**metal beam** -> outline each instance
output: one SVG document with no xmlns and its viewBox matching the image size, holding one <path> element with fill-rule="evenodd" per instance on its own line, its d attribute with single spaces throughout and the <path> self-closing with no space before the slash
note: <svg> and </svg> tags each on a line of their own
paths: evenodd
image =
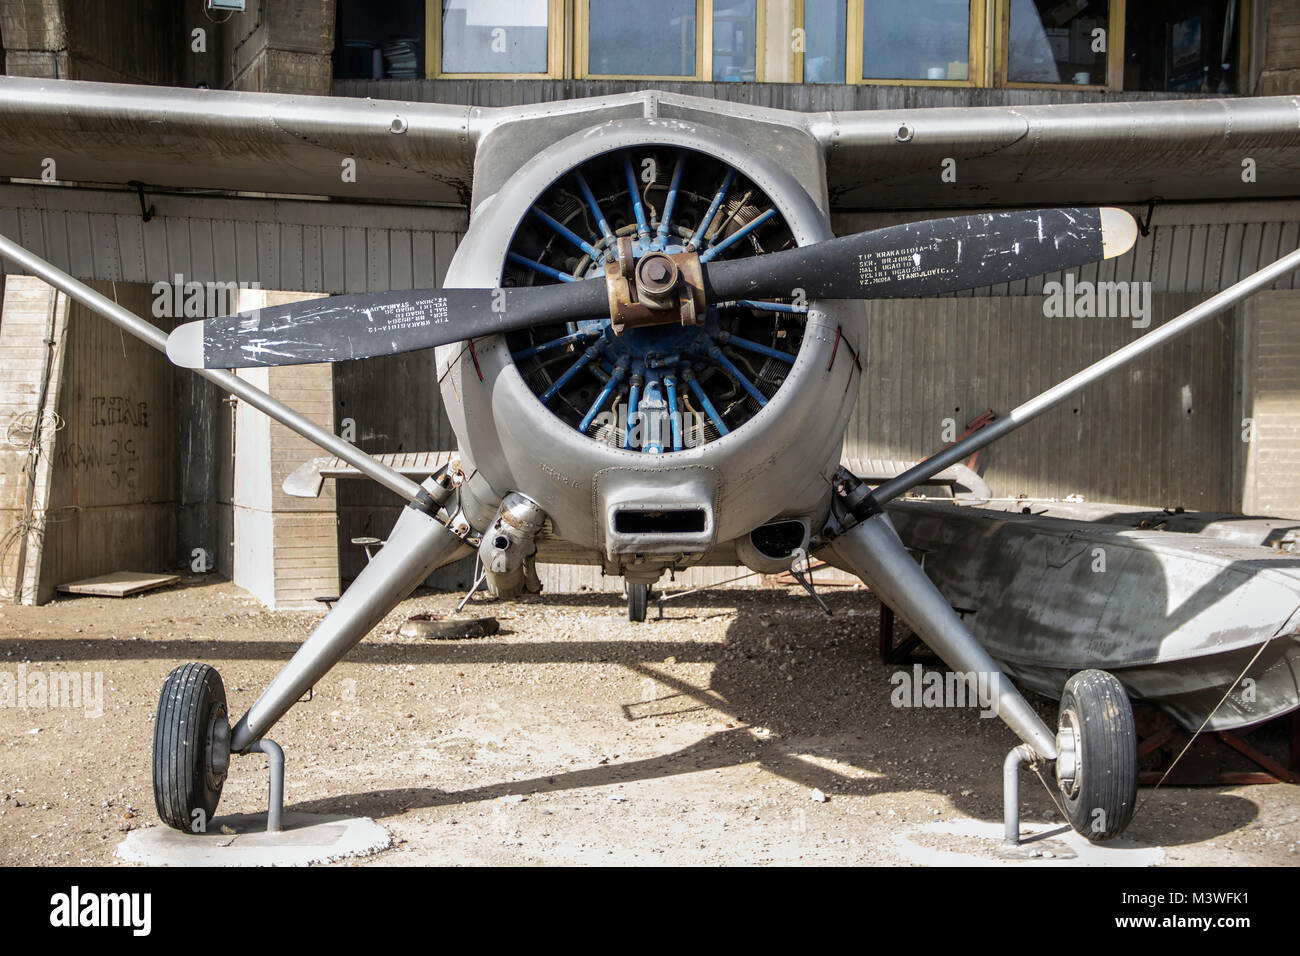
<svg viewBox="0 0 1300 956">
<path fill-rule="evenodd" d="M 1038 417 L 1107 375 L 1127 365 L 1170 340 L 1188 331 L 1207 319 L 1227 309 L 1300 267 L 1300 248 L 1217 294 L 1015 408 L 1006 416 L 998 419 L 964 439 L 954 443 L 879 486 L 873 492 L 873 498 L 882 505 Z"/>
<path fill-rule="evenodd" d="M 362 473 L 410 501 L 421 501 L 428 497 L 420 485 L 313 422 L 246 381 L 227 371 L 194 369 L 197 374 L 211 381 L 293 431 L 345 461 Z M 0 254 L 99 314 L 165 355 L 168 338 L 166 333 L 6 237 L 0 235 Z"/>
</svg>

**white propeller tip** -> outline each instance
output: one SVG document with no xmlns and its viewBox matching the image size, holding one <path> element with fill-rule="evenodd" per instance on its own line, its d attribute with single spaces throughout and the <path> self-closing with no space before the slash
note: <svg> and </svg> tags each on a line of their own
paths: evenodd
<svg viewBox="0 0 1300 956">
<path fill-rule="evenodd" d="M 169 360 L 177 366 L 187 368 L 203 368 L 203 321 L 197 321 L 179 325 L 168 337 L 166 350 Z"/>
<path fill-rule="evenodd" d="M 1100 207 L 1100 216 L 1104 259 L 1108 259 L 1124 254 L 1134 245 L 1138 236 L 1138 226 L 1133 216 L 1124 210 L 1113 207 Z"/>
</svg>

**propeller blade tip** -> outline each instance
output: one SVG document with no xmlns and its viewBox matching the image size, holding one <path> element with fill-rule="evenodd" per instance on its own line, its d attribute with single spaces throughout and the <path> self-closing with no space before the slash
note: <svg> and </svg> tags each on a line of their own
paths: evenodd
<svg viewBox="0 0 1300 956">
<path fill-rule="evenodd" d="M 1133 216 L 1124 210 L 1113 207 L 1101 207 L 1100 211 L 1103 251 L 1104 258 L 1109 259 L 1126 253 L 1136 242 L 1138 235 L 1138 226 Z"/>
<path fill-rule="evenodd" d="M 179 325 L 169 336 L 167 342 L 167 354 L 170 361 L 177 366 L 187 368 L 203 368 L 203 321 L 197 321 Z"/>
</svg>

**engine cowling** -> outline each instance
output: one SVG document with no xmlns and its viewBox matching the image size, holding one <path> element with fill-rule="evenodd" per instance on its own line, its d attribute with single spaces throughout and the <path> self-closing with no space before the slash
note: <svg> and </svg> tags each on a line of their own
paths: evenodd
<svg viewBox="0 0 1300 956">
<path fill-rule="evenodd" d="M 442 347 L 437 355 L 443 395 L 468 475 L 460 503 L 476 529 L 489 525 L 504 494 L 519 490 L 545 509 L 556 537 L 603 555 L 607 571 L 652 581 L 662 568 L 693 563 L 711 553 L 732 562 L 736 551 L 723 547 L 777 516 L 799 516 L 818 527 L 854 400 L 864 322 L 862 303 L 805 301 L 799 289 L 779 300 L 711 303 L 695 324 L 657 324 L 613 334 L 609 316 L 573 316 L 567 323 Z M 620 237 L 630 237 L 636 256 L 696 250 L 704 261 L 765 253 L 832 237 L 827 216 L 792 175 L 728 134 L 697 124 L 657 119 L 612 121 L 565 138 L 524 164 L 494 196 L 476 200 L 474 217 L 445 278 L 447 287 L 490 287 L 563 281 L 603 281 L 604 261 Z"/>
</svg>

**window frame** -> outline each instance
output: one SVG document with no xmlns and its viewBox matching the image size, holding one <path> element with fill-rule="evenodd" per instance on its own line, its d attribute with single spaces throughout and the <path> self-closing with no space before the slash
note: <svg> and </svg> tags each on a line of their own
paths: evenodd
<svg viewBox="0 0 1300 956">
<path fill-rule="evenodd" d="M 1066 82 L 1057 83 L 1014 81 L 1009 80 L 1010 26 L 1011 0 L 996 0 L 997 20 L 994 38 L 994 70 L 993 85 L 1000 88 L 1015 89 L 1092 91 L 1097 92 L 1122 92 L 1124 88 L 1125 34 L 1127 0 L 1109 0 L 1110 4 L 1107 32 L 1107 53 L 1106 80 L 1104 84 L 1078 85 Z"/>
<path fill-rule="evenodd" d="M 425 78 L 430 79 L 464 80 L 483 79 L 561 79 L 566 75 L 565 44 L 568 28 L 565 0 L 547 0 L 547 68 L 545 72 L 522 73 L 500 72 L 442 72 L 442 0 L 426 0 L 426 51 Z"/>
<path fill-rule="evenodd" d="M 589 52 L 590 28 L 590 0 L 573 0 L 573 78 L 581 80 L 645 80 L 671 82 L 736 83 L 713 79 L 715 0 L 695 0 L 696 31 L 695 42 L 695 59 L 696 71 L 693 75 L 681 74 L 610 74 L 590 72 Z M 755 35 L 755 83 L 765 82 L 767 0 L 755 0 L 756 10 Z"/>
<path fill-rule="evenodd" d="M 805 0 L 790 0 L 793 6 L 791 19 L 792 29 L 802 30 L 804 34 L 803 39 L 803 50 L 789 52 L 791 76 L 799 78 L 789 81 L 796 84 L 824 87 L 847 85 L 849 74 L 849 68 L 851 37 L 848 31 L 853 18 L 851 12 L 852 0 L 847 0 L 845 14 L 845 57 L 843 65 L 847 84 L 809 82 L 804 73 L 807 41 L 807 29 Z"/>
<path fill-rule="evenodd" d="M 893 78 L 863 78 L 862 74 L 865 51 L 862 34 L 864 23 L 865 0 L 848 0 L 847 9 L 848 21 L 846 33 L 846 85 L 867 85 L 978 88 L 992 85 L 988 70 L 987 55 L 991 6 L 1003 4 L 1007 0 L 969 0 L 970 8 L 968 43 L 968 76 L 966 80 Z"/>
</svg>

